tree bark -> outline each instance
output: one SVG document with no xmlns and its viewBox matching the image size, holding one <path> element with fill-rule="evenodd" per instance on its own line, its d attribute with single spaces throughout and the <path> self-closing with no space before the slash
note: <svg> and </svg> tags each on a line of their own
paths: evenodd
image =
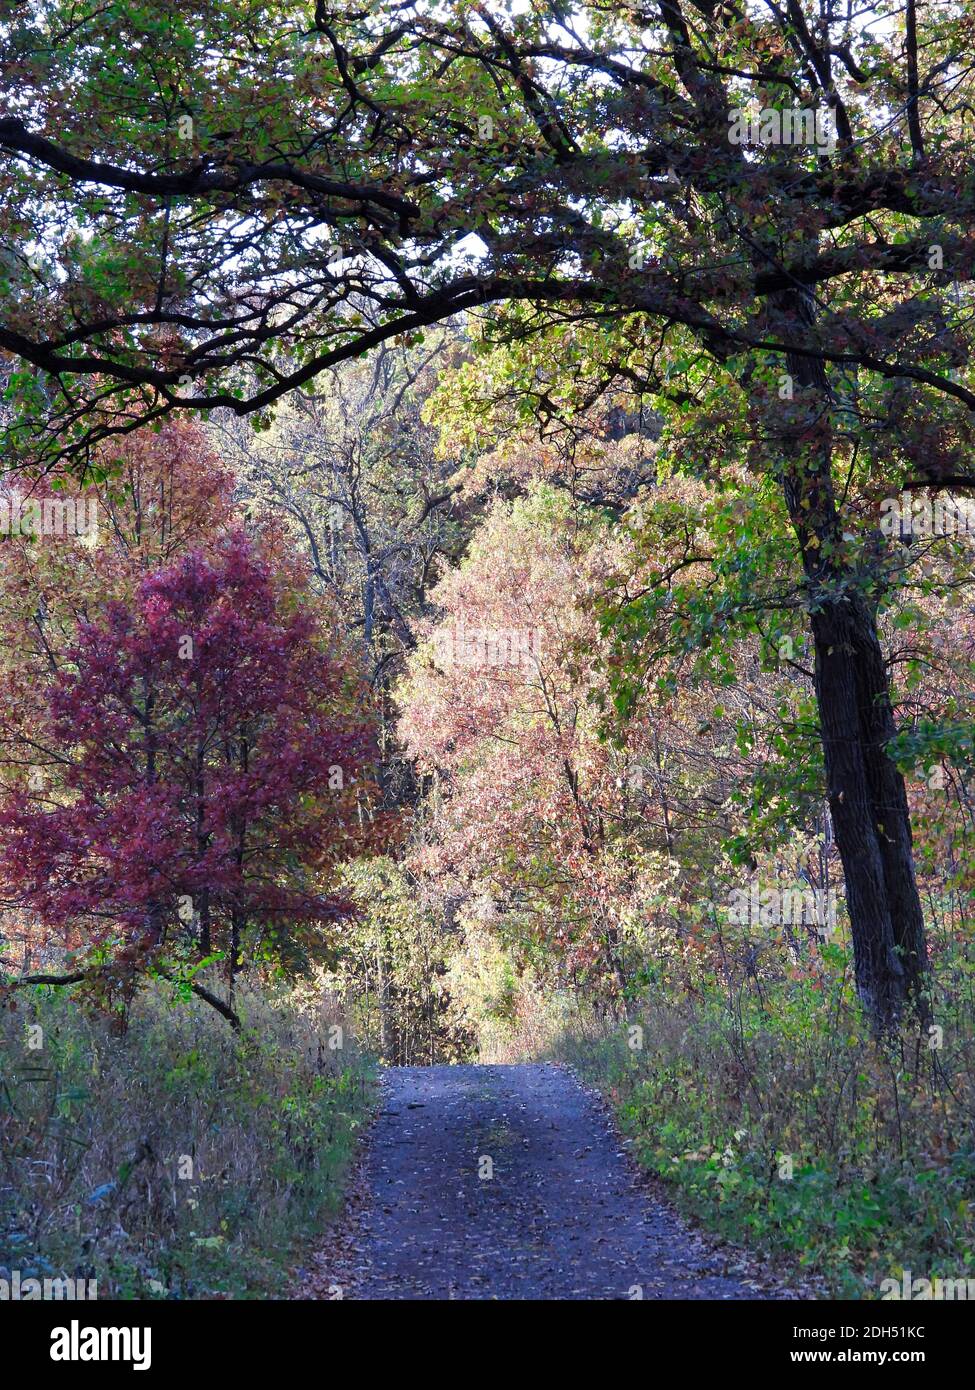
<svg viewBox="0 0 975 1390">
<path fill-rule="evenodd" d="M 864 589 L 864 566 L 854 567 L 842 560 L 843 532 L 832 480 L 828 382 L 821 361 L 790 353 L 786 368 L 801 392 L 782 431 L 782 484 L 791 520 L 800 545 L 815 656 L 815 683 L 830 808 L 845 878 L 858 995 L 878 1032 L 892 1028 L 908 999 L 925 1017 L 924 981 L 927 963 L 923 915 L 915 876 L 909 810 L 903 777 L 885 747 L 896 732 L 887 669 L 878 633 L 876 605 Z M 812 307 L 799 290 L 782 295 L 777 306 L 795 333 L 796 321 L 812 324 Z"/>
<path fill-rule="evenodd" d="M 381 1059 L 389 1065 L 394 1061 L 393 1054 L 392 1023 L 389 994 L 389 986 L 384 955 L 384 943 L 381 927 L 377 938 L 376 953 L 377 993 L 379 1008 L 379 1038 Z"/>
</svg>

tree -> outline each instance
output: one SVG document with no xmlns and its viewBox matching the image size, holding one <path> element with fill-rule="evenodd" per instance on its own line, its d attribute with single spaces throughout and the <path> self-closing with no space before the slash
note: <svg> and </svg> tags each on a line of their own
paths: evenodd
<svg viewBox="0 0 975 1390">
<path fill-rule="evenodd" d="M 766 11 L 699 0 L 658 0 L 645 11 L 538 1 L 516 15 L 483 4 L 373 8 L 326 3 L 174 3 L 164 13 L 133 0 L 109 6 L 23 5 L 4 23 L 5 83 L 18 91 L 0 125 L 8 171 L 0 224 L 7 239 L 0 346 L 12 355 L 10 457 L 84 460 L 92 442 L 184 408 L 260 414 L 325 368 L 460 313 L 491 307 L 496 339 L 543 341 L 526 377 L 510 371 L 504 390 L 548 423 L 576 400 L 620 388 L 694 414 L 722 395 L 736 401 L 716 460 L 750 449 L 784 495 L 804 573 L 829 800 L 851 903 L 859 993 L 881 1027 L 922 990 L 925 948 L 904 782 L 886 748 L 896 733 L 876 612 L 886 579 L 867 525 L 857 541 L 845 513 L 844 471 L 861 469 L 890 488 L 971 484 L 963 459 L 974 409 L 967 296 L 975 249 L 965 116 L 971 107 L 971 14 L 877 0 L 858 11 L 794 0 Z M 113 56 L 104 71 L 89 62 L 91 45 Z"/>
<path fill-rule="evenodd" d="M 207 446 L 200 429 L 188 420 L 169 420 L 156 432 L 149 429 L 106 445 L 96 457 L 101 482 L 82 490 L 64 470 L 34 482 L 14 473 L 0 490 L 0 507 L 14 511 L 32 501 L 39 506 L 67 504 L 69 517 L 58 534 L 36 534 L 24 527 L 7 535 L 0 547 L 0 625 L 4 657 L 0 657 L 0 699 L 3 703 L 5 732 L 16 722 L 10 706 L 18 691 L 31 700 L 37 683 L 59 667 L 62 650 L 72 642 L 77 625 L 109 597 L 130 602 L 141 579 L 190 550 L 203 548 L 243 522 L 233 503 L 234 475 Z M 266 523 L 261 538 L 266 552 L 283 548 Z"/>
<path fill-rule="evenodd" d="M 79 627 L 67 661 L 51 680 L 44 717 L 21 741 L 21 762 L 7 762 L 0 814 L 0 873 L 8 905 L 35 913 L 45 922 L 82 922 L 85 936 L 76 976 L 106 988 L 130 989 L 145 970 L 192 979 L 198 969 L 218 955 L 226 959 L 232 1012 L 234 977 L 244 964 L 262 960 L 294 968 L 329 948 L 328 931 L 352 910 L 346 898 L 328 887 L 340 858 L 368 846 L 375 837 L 367 802 L 374 743 L 355 673 L 324 633 L 301 595 L 279 582 L 252 540 L 232 532 L 207 556 L 197 550 L 144 577 L 131 603 L 115 600 Z M 64 792 L 50 793 L 48 777 L 56 772 Z"/>
<path fill-rule="evenodd" d="M 34 482 L 20 475 L 9 476 L 0 491 L 2 514 L 18 522 L 0 542 L 0 764 L 32 762 L 32 741 L 44 705 L 37 697 L 64 666 L 81 622 L 88 621 L 111 598 L 130 605 L 143 578 L 190 550 L 207 547 L 243 522 L 233 505 L 234 478 L 206 446 L 200 429 L 188 420 L 170 420 L 155 431 L 149 429 L 106 444 L 92 459 L 102 481 L 82 489 L 63 469 Z M 4 945 L 20 943 L 25 972 L 36 952 L 80 942 L 74 923 L 43 927 L 29 914 L 7 913 L 0 921 Z M 266 519 L 261 528 L 261 549 L 282 574 L 287 553 Z M 56 527 L 20 524 L 32 505 L 44 515 L 53 507 Z M 48 796 L 57 798 L 64 790 L 58 767 L 49 766 L 43 775 Z"/>
<path fill-rule="evenodd" d="M 419 877 L 385 855 L 348 863 L 341 878 L 356 903 L 356 917 L 344 933 L 337 966 L 329 981 L 346 1004 L 357 1040 L 389 1065 L 420 1065 L 463 1058 L 471 1040 L 451 1017 L 451 1001 L 445 978 L 450 950 L 457 942 L 458 933 L 447 904 L 437 911 L 440 883 Z"/>
<path fill-rule="evenodd" d="M 384 690 L 401 671 L 403 655 L 413 645 L 409 621 L 421 608 L 437 558 L 458 551 L 463 533 L 453 514 L 462 485 L 454 479 L 457 458 L 436 456 L 436 430 L 422 421 L 421 410 L 434 379 L 434 365 L 449 355 L 450 339 L 425 350 L 382 347 L 368 361 L 352 362 L 325 374 L 314 392 L 300 391 L 288 400 L 269 429 L 257 435 L 233 418 L 214 425 L 213 436 L 235 466 L 247 504 L 285 519 L 311 570 L 313 586 L 334 604 L 361 645 L 374 685 Z"/>
<path fill-rule="evenodd" d="M 681 970 L 692 935 L 712 925 L 709 899 L 721 901 L 743 872 L 721 853 L 748 819 L 731 801 L 739 786 L 764 782 L 768 804 L 777 773 L 772 746 L 781 732 L 778 712 L 796 706 L 784 676 L 759 671 L 754 640 L 750 661 L 740 641 L 735 689 L 727 689 L 687 657 L 672 661 L 670 689 L 641 692 L 629 719 L 617 728 L 606 719 L 613 645 L 599 632 L 598 599 L 635 567 L 630 544 L 599 514 L 546 483 L 511 505 L 497 502 L 475 534 L 462 566 L 448 571 L 430 595 L 439 617 L 418 623 L 419 642 L 397 694 L 402 707 L 400 730 L 408 751 L 434 783 L 422 816 L 413 859 L 430 881 L 490 899 L 501 934 L 534 961 L 540 975 L 587 991 L 599 1000 L 626 995 L 648 964 L 655 971 Z M 821 807 L 792 784 L 782 789 L 795 803 L 789 819 L 782 818 L 767 837 L 772 849 Z M 682 501 L 657 498 L 662 533 L 677 532 Z M 735 714 L 752 729 L 748 748 L 735 746 Z M 714 581 L 702 554 L 702 592 Z M 726 709 L 712 714 L 718 697 Z"/>
</svg>

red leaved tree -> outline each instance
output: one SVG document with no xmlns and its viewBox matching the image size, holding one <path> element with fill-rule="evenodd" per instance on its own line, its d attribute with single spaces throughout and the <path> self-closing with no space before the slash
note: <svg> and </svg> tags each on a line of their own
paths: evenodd
<svg viewBox="0 0 975 1390">
<path fill-rule="evenodd" d="M 108 992 L 128 992 L 146 970 L 182 978 L 231 1017 L 234 975 L 251 958 L 293 965 L 329 944 L 329 927 L 351 912 L 350 904 L 327 888 L 336 863 L 365 848 L 376 834 L 367 806 L 374 749 L 361 686 L 345 655 L 330 646 L 292 578 L 285 585 L 253 541 L 238 532 L 145 577 L 131 602 L 110 601 L 96 620 L 80 622 L 69 659 L 50 683 L 45 709 L 7 774 L 0 802 L 0 872 L 7 904 L 35 913 L 47 924 L 81 923 L 84 943 L 73 979 L 89 979 Z M 218 1000 L 194 978 L 197 969 L 219 952 L 227 962 L 231 1003 Z"/>
</svg>

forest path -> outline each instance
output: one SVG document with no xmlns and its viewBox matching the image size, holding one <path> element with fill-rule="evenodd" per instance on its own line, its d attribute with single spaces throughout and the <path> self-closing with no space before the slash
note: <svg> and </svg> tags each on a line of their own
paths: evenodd
<svg viewBox="0 0 975 1390">
<path fill-rule="evenodd" d="M 653 1298 L 738 1299 L 777 1296 L 726 1271 L 723 1262 L 665 1206 L 651 1198 L 603 1111 L 567 1070 L 549 1064 L 388 1067 L 383 1074 L 385 1102 L 371 1134 L 361 1204 L 352 1241 L 355 1271 L 342 1276 L 343 1297 L 357 1299 L 606 1299 Z"/>
</svg>

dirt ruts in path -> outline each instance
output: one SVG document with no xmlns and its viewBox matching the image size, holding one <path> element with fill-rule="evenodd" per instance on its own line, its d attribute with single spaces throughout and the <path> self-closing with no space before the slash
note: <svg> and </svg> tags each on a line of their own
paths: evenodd
<svg viewBox="0 0 975 1390">
<path fill-rule="evenodd" d="M 351 1299 L 630 1299 L 641 1295 L 646 1299 L 739 1299 L 782 1296 L 726 1269 L 723 1259 L 647 1191 L 602 1109 L 566 1070 L 550 1064 L 503 1066 L 476 1065 L 391 1068 L 384 1072 L 384 1104 L 371 1134 L 353 1230 L 341 1258 L 320 1263 L 334 1290 Z"/>
</svg>

